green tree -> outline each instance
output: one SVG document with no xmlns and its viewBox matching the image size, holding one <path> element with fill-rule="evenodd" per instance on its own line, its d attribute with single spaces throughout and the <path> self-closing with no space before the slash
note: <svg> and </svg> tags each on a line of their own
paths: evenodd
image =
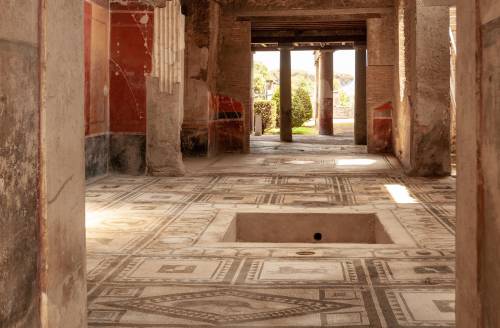
<svg viewBox="0 0 500 328">
<path fill-rule="evenodd" d="M 295 90 L 292 100 L 292 127 L 300 127 L 306 122 L 312 118 L 313 111 L 312 108 L 312 104 L 309 92 L 304 87 L 300 87 Z"/>
<path fill-rule="evenodd" d="M 271 75 L 268 68 L 262 63 L 258 62 L 254 64 L 253 79 L 253 85 L 254 97 L 258 99 L 265 99 L 267 86 L 267 81 L 272 79 Z"/>
<path fill-rule="evenodd" d="M 349 107 L 351 104 L 351 99 L 347 93 L 343 90 L 341 90 L 343 89 L 339 90 L 339 103 L 341 107 Z"/>
<path fill-rule="evenodd" d="M 262 130 L 265 131 L 271 129 L 275 127 L 276 119 L 276 110 L 275 103 L 270 100 L 258 100 L 254 102 L 254 113 L 261 116 L 262 120 Z"/>
</svg>

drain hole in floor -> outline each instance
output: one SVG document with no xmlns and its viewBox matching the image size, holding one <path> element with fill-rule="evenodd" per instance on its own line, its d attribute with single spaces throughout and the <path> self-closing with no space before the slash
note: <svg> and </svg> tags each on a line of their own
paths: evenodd
<svg viewBox="0 0 500 328">
<path fill-rule="evenodd" d="M 308 256 L 315 255 L 316 253 L 312 251 L 300 251 L 296 253 L 297 255 L 304 256 Z"/>
</svg>

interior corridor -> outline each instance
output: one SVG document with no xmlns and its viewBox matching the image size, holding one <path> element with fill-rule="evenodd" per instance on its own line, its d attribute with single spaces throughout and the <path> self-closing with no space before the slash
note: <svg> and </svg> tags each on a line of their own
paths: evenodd
<svg viewBox="0 0 500 328">
<path fill-rule="evenodd" d="M 186 161 L 188 175 L 181 177 L 139 177 L 112 175 L 87 185 L 86 202 L 88 305 L 89 327 L 291 327 L 454 327 L 455 281 L 455 179 L 450 177 L 437 179 L 408 177 L 402 171 L 396 159 L 389 155 L 367 154 L 365 146 L 335 145 L 332 136 L 329 144 L 318 135 L 301 142 L 268 146 L 270 142 L 252 138 L 252 153 L 244 155 L 227 154 L 210 159 L 191 159 Z M 374 235 L 374 223 L 349 217 L 356 225 L 329 228 L 321 222 L 317 231 L 294 229 L 303 235 L 292 237 L 293 225 L 304 215 L 366 214 L 375 213 L 391 240 L 368 237 L 354 245 L 347 240 L 331 242 L 334 238 L 364 235 L 363 230 Z M 261 214 L 286 213 L 286 224 L 277 229 Z M 234 236 L 235 224 L 257 224 L 246 232 L 256 232 L 255 236 Z M 282 243 L 269 243 L 274 238 Z"/>
</svg>

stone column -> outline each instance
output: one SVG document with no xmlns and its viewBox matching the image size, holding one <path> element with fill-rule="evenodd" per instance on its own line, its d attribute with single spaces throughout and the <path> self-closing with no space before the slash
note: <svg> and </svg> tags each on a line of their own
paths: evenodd
<svg viewBox="0 0 500 328">
<path fill-rule="evenodd" d="M 356 58 L 355 79 L 355 108 L 354 129 L 355 145 L 367 145 L 367 117 L 366 94 L 366 46 L 357 46 L 355 53 Z"/>
<path fill-rule="evenodd" d="M 320 76 L 319 105 L 319 109 L 318 113 L 319 119 L 319 135 L 333 135 L 333 109 L 334 105 L 333 100 L 333 82 L 334 78 L 333 67 L 333 50 L 328 50 L 320 52 Z"/>
<path fill-rule="evenodd" d="M 313 116 L 315 123 L 316 127 L 318 124 L 319 102 L 319 97 L 320 81 L 319 76 L 320 78 L 319 58 L 320 52 L 318 51 L 314 51 L 315 71 L 316 72 L 315 79 L 315 90 L 314 109 Z"/>
<path fill-rule="evenodd" d="M 291 47 L 281 47 L 280 50 L 280 116 L 280 140 L 284 142 L 292 142 L 292 101 L 291 78 Z"/>
<path fill-rule="evenodd" d="M 181 151 L 181 130 L 184 108 L 184 56 L 185 44 L 182 32 L 186 29 L 184 17 L 181 13 L 181 4 L 178 0 L 168 2 L 164 8 L 155 8 L 155 19 L 153 68 L 151 76 L 147 78 L 147 143 L 146 158 L 148 174 L 155 176 L 177 176 L 185 174 Z"/>
</svg>

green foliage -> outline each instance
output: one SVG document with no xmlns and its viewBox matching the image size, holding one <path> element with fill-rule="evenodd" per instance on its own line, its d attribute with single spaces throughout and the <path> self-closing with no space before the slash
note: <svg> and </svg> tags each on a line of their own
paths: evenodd
<svg viewBox="0 0 500 328">
<path fill-rule="evenodd" d="M 253 79 L 254 97 L 258 98 L 265 99 L 267 86 L 267 81 L 272 80 L 272 76 L 268 68 L 263 64 L 258 62 L 254 64 Z"/>
<path fill-rule="evenodd" d="M 308 91 L 304 87 L 300 87 L 295 90 L 292 100 L 292 127 L 300 127 L 306 122 L 311 119 L 313 114 L 312 105 L 311 99 Z"/>
<path fill-rule="evenodd" d="M 276 122 L 275 124 L 278 128 L 280 125 L 280 87 L 277 87 L 274 94 L 273 95 L 272 100 L 275 105 L 276 111 Z"/>
<path fill-rule="evenodd" d="M 339 93 L 339 103 L 341 107 L 349 107 L 351 104 L 351 99 L 347 93 L 343 90 L 340 90 Z"/>
<path fill-rule="evenodd" d="M 293 91 L 292 104 L 292 127 L 300 127 L 307 121 L 312 118 L 313 111 L 312 106 L 312 102 L 309 93 L 305 87 L 299 87 Z M 281 89 L 277 88 L 273 96 L 272 101 L 275 103 L 277 111 L 276 114 L 276 126 L 280 126 L 280 112 L 279 108 L 280 104 L 280 90 Z"/>
<path fill-rule="evenodd" d="M 262 130 L 265 131 L 274 128 L 276 123 L 276 114 L 277 110 L 273 101 L 262 100 L 258 100 L 254 102 L 254 114 L 262 116 Z"/>
</svg>

